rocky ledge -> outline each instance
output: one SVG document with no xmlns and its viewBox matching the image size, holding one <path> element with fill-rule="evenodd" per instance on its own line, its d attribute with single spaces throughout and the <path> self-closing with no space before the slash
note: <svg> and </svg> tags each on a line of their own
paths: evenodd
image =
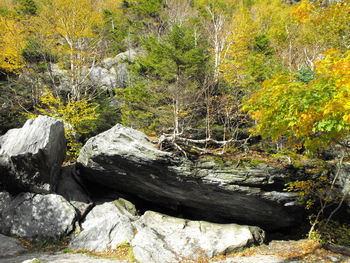
<svg viewBox="0 0 350 263">
<path fill-rule="evenodd" d="M 80 153 L 78 160 L 78 167 L 84 180 L 124 194 L 136 197 L 166 208 L 170 208 L 185 216 L 190 218 L 207 220 L 215 222 L 233 222 L 260 226 L 266 229 L 277 229 L 291 226 L 299 222 L 301 215 L 301 209 L 295 203 L 295 194 L 283 192 L 284 185 L 289 179 L 289 172 L 285 169 L 262 164 L 254 168 L 237 168 L 217 165 L 213 160 L 192 161 L 174 156 L 170 153 L 158 150 L 156 146 L 149 141 L 146 135 L 133 129 L 118 124 L 111 129 L 88 140 Z"/>
</svg>

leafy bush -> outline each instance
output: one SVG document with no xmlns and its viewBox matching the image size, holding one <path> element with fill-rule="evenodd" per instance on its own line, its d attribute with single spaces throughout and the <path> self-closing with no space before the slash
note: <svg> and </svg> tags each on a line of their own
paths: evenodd
<svg viewBox="0 0 350 263">
<path fill-rule="evenodd" d="M 82 146 L 81 142 L 79 141 L 79 137 L 83 134 L 89 133 L 96 127 L 96 123 L 99 117 L 97 110 L 98 106 L 85 99 L 79 100 L 71 100 L 64 102 L 57 96 L 54 95 L 50 90 L 46 89 L 44 94 L 40 98 L 40 105 L 35 108 L 35 113 L 30 114 L 26 114 L 26 116 L 32 118 L 38 115 L 45 115 L 63 120 L 65 124 L 65 131 L 68 149 L 67 155 L 69 160 L 74 160 L 78 157 L 79 151 Z"/>
</svg>

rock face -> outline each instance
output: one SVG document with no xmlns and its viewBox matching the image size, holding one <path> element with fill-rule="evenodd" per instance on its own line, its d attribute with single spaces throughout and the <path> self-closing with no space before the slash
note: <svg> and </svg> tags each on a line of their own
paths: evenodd
<svg viewBox="0 0 350 263">
<path fill-rule="evenodd" d="M 83 148 L 78 159 L 78 165 L 82 177 L 95 184 L 99 184 L 125 194 L 131 195 L 167 208 L 172 208 L 187 217 L 217 222 L 233 222 L 260 226 L 267 229 L 276 229 L 290 226 L 298 222 L 301 216 L 300 209 L 294 203 L 295 195 L 282 191 L 289 175 L 287 171 L 281 168 L 263 165 L 253 168 L 247 168 L 221 167 L 212 160 L 208 160 L 193 162 L 172 156 L 170 153 L 158 150 L 142 133 L 118 124 L 111 129 L 90 139 Z"/>
<path fill-rule="evenodd" d="M 100 86 L 105 89 L 110 91 L 116 88 L 123 88 L 129 80 L 129 74 L 127 68 L 127 60 L 132 61 L 134 60 L 137 54 L 135 50 L 129 50 L 119 54 L 113 58 L 108 58 L 102 61 L 101 65 L 96 67 L 92 69 L 89 77 L 92 85 L 96 86 Z"/>
<path fill-rule="evenodd" d="M 26 238 L 31 240 L 52 238 L 56 239 L 68 234 L 72 231 L 77 216 L 74 208 L 61 196 L 52 194 L 44 195 L 29 193 L 24 193 L 19 195 L 12 199 L 7 192 L 2 192 L 0 195 L 0 204 L 7 204 L 0 211 L 0 233 L 7 235 L 14 235 L 20 237 Z"/>
<path fill-rule="evenodd" d="M 50 192 L 55 184 L 60 171 L 60 167 L 65 157 L 66 147 L 66 142 L 64 134 L 64 126 L 62 121 L 45 116 L 40 116 L 35 119 L 31 119 L 26 122 L 22 128 L 9 130 L 6 134 L 0 137 L 0 188 L 4 188 L 9 191 L 14 193 L 23 191 L 44 192 Z"/>
<path fill-rule="evenodd" d="M 107 58 L 91 68 L 83 68 L 82 73 L 86 85 L 90 85 L 108 91 L 112 91 L 116 88 L 122 88 L 126 85 L 129 80 L 129 75 L 127 67 L 128 65 L 127 61 L 133 61 L 137 55 L 137 51 L 132 49 L 125 52 L 121 53 L 116 56 L 112 58 Z M 57 64 L 52 64 L 51 68 L 53 75 L 60 79 L 60 88 L 63 90 L 70 91 L 70 83 L 68 77 L 70 73 L 66 70 L 60 69 Z"/>
<path fill-rule="evenodd" d="M 19 241 L 14 238 L 8 237 L 0 234 L 0 258 L 6 256 L 8 256 L 13 255 L 26 250 L 20 243 Z"/>
<path fill-rule="evenodd" d="M 139 217 L 135 214 L 135 209 L 132 204 L 122 199 L 120 199 L 112 203 L 106 203 L 95 207 L 88 215 L 82 226 L 84 230 L 73 239 L 70 245 L 71 249 L 85 249 L 97 251 L 116 249 L 118 245 L 128 243 L 133 247 L 134 257 L 141 263 L 149 263 L 178 262 L 183 259 L 194 259 L 198 257 L 204 257 L 209 258 L 221 254 L 256 244 L 261 244 L 264 239 L 264 233 L 260 228 L 245 226 L 241 226 L 233 224 L 223 225 L 199 221 L 193 221 L 166 216 L 162 214 L 148 211 L 143 216 Z"/>
</svg>

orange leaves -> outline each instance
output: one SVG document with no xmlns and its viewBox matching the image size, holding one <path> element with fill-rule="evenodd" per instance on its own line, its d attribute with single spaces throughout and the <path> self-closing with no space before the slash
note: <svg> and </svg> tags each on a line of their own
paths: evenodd
<svg viewBox="0 0 350 263">
<path fill-rule="evenodd" d="M 300 25 L 302 30 L 307 29 L 313 37 L 313 41 L 317 41 L 317 44 L 326 48 L 334 47 L 334 48 L 343 50 L 348 49 L 350 41 L 350 26 L 348 22 L 350 19 L 350 0 L 335 1 L 332 3 L 325 4 L 324 1 L 319 1 L 303 0 L 300 4 L 295 6 L 292 15 Z"/>
<path fill-rule="evenodd" d="M 343 86 L 349 88 L 350 88 L 350 50 L 343 54 L 339 51 L 332 49 L 325 52 L 326 57 L 317 61 L 317 72 L 327 75 L 335 80 L 335 84 L 339 87 Z"/>
<path fill-rule="evenodd" d="M 292 12 L 292 16 L 297 19 L 300 23 L 305 23 L 309 21 L 310 21 L 310 15 L 312 11 L 316 9 L 316 6 L 309 0 L 303 0 L 300 5 L 295 6 Z"/>
</svg>

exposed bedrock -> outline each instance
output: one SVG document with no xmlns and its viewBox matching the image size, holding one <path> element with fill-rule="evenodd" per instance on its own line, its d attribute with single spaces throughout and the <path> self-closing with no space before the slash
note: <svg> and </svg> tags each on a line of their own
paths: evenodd
<svg viewBox="0 0 350 263">
<path fill-rule="evenodd" d="M 83 179 L 115 191 L 142 199 L 160 206 L 177 210 L 186 217 L 217 222 L 230 222 L 261 226 L 265 229 L 269 230 L 287 227 L 298 223 L 301 218 L 301 210 L 295 203 L 295 194 L 283 192 L 284 184 L 288 181 L 289 173 L 286 169 L 262 164 L 252 168 L 236 168 L 232 166 L 222 166 L 209 159 L 192 162 L 183 158 L 175 157 L 170 153 L 158 150 L 155 145 L 150 142 L 144 134 L 133 129 L 117 124 L 115 127 L 90 139 L 83 148 L 78 159 L 78 166 Z"/>
<path fill-rule="evenodd" d="M 64 134 L 64 126 L 63 121 L 53 118 L 45 116 L 40 116 L 36 118 L 28 120 L 22 128 L 9 130 L 6 134 L 0 137 L 0 187 L 13 193 L 17 193 L 26 191 L 44 193 L 51 192 L 56 184 L 60 173 L 60 167 L 65 158 L 66 150 L 66 142 Z"/>
</svg>

